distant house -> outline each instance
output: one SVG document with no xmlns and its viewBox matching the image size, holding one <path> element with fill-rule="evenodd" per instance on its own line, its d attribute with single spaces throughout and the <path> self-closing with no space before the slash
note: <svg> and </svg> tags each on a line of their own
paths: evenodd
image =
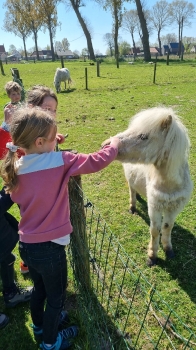
<svg viewBox="0 0 196 350">
<path fill-rule="evenodd" d="M 162 54 L 165 55 L 169 53 L 170 53 L 169 45 L 163 45 L 162 50 Z"/>
<path fill-rule="evenodd" d="M 177 55 L 179 51 L 179 43 L 171 43 L 168 45 L 163 45 L 162 52 L 163 55 L 166 55 L 168 53 L 173 55 Z M 182 43 L 182 52 L 184 52 L 184 46 Z"/>
<path fill-rule="evenodd" d="M 0 45 L 0 58 L 3 62 L 6 58 L 7 56 L 7 53 L 6 53 L 4 45 Z"/>
<path fill-rule="evenodd" d="M 40 50 L 39 52 L 38 50 L 39 58 L 42 59 L 51 59 L 52 57 L 52 51 L 50 50 Z M 37 53 L 35 50 L 30 56 L 30 58 L 35 59 L 33 58 L 37 58 Z"/>
<path fill-rule="evenodd" d="M 171 55 L 172 54 L 178 54 L 179 50 L 179 43 L 170 43 L 169 45 Z M 182 43 L 182 50 L 184 53 L 184 46 Z"/>
<path fill-rule="evenodd" d="M 13 61 L 19 61 L 22 57 L 22 55 L 16 50 L 15 50 L 10 54 L 12 55 L 7 56 L 7 59 Z"/>
<path fill-rule="evenodd" d="M 133 46 L 131 49 L 130 47 L 129 55 L 134 55 L 135 54 L 136 55 L 140 53 L 140 48 L 139 47 L 135 47 L 135 49 Z"/>
<path fill-rule="evenodd" d="M 155 47 L 150 47 L 150 52 L 151 56 L 156 56 L 160 55 L 159 50 Z"/>
<path fill-rule="evenodd" d="M 76 58 L 76 57 L 72 51 L 70 50 L 58 51 L 57 49 L 56 53 L 58 58 L 61 58 L 62 57 L 66 59 L 72 59 Z"/>
</svg>

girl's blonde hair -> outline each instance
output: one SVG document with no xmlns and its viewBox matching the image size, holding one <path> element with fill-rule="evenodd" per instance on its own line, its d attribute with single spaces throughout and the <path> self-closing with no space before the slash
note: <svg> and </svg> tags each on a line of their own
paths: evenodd
<svg viewBox="0 0 196 350">
<path fill-rule="evenodd" d="M 30 104 L 34 106 L 38 106 L 42 105 L 44 98 L 48 96 L 54 98 L 57 104 L 58 104 L 58 101 L 57 96 L 54 92 L 53 90 L 46 86 L 42 85 L 34 85 L 31 89 L 27 91 L 27 98 L 26 100 L 27 104 Z"/>
<path fill-rule="evenodd" d="M 51 141 L 55 139 L 57 130 L 55 119 L 47 112 L 38 107 L 30 108 L 28 107 L 16 109 L 12 121 L 10 125 L 10 132 L 14 145 L 20 148 L 29 150 L 39 136 L 47 139 L 51 131 L 53 131 Z M 2 163 L 0 171 L 1 177 L 3 178 L 6 188 L 6 192 L 10 192 L 14 190 L 17 186 L 17 171 L 16 160 L 18 159 L 17 152 L 12 152 L 10 149 Z"/>
</svg>

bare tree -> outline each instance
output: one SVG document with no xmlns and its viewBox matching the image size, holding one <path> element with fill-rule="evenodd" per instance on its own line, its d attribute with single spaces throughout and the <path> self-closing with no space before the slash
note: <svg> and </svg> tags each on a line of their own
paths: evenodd
<svg viewBox="0 0 196 350">
<path fill-rule="evenodd" d="M 55 61 L 54 47 L 53 42 L 55 35 L 57 26 L 61 24 L 59 22 L 58 24 L 57 11 L 57 4 L 61 1 L 59 0 L 34 0 L 39 8 L 40 6 L 42 10 L 41 12 L 42 16 L 42 25 L 48 29 L 49 33 L 50 40 L 50 44 L 52 56 L 52 61 Z"/>
<path fill-rule="evenodd" d="M 62 40 L 62 44 L 63 50 L 69 50 L 70 44 L 67 38 L 65 38 Z"/>
<path fill-rule="evenodd" d="M 87 23 L 87 20 L 83 17 L 82 16 L 80 11 L 80 7 L 85 6 L 84 0 L 64 0 L 66 4 L 70 4 L 72 7 L 76 15 L 81 26 L 87 41 L 87 45 L 89 54 L 91 60 L 95 60 L 95 56 L 93 47 L 92 42 L 91 35 L 90 31 L 89 26 Z"/>
<path fill-rule="evenodd" d="M 113 31 L 114 45 L 115 55 L 117 66 L 118 69 L 119 67 L 119 55 L 118 40 L 119 28 L 121 27 L 122 19 L 122 7 L 124 2 L 128 0 L 94 0 L 98 3 L 102 5 L 104 9 L 110 8 L 113 19 Z"/>
<path fill-rule="evenodd" d="M 160 55 L 162 55 L 161 40 L 161 30 L 163 30 L 170 22 L 170 13 L 169 11 L 170 7 L 167 1 L 163 0 L 156 2 L 154 6 L 152 8 L 150 16 L 150 19 L 153 26 L 156 30 L 157 32 L 157 36 L 159 45 L 159 49 Z"/>
<path fill-rule="evenodd" d="M 60 41 L 56 41 L 54 47 L 55 45 L 55 51 L 57 54 L 57 51 L 63 51 L 63 47 L 61 42 Z"/>
<path fill-rule="evenodd" d="M 24 52 L 25 54 L 25 59 L 28 60 L 26 46 L 26 41 L 27 37 L 31 34 L 31 29 L 29 24 L 25 19 L 24 12 L 25 8 L 25 4 L 20 0 L 21 1 L 15 0 L 7 0 L 4 4 L 4 6 L 7 10 L 5 14 L 4 24 L 3 27 L 5 31 L 14 33 L 15 35 L 20 37 L 23 41 Z"/>
<path fill-rule="evenodd" d="M 191 24 L 190 19 L 194 17 L 194 13 L 195 7 L 193 4 L 183 0 L 174 0 L 170 5 L 170 13 L 172 21 L 172 22 L 176 22 L 178 26 L 179 49 L 178 55 L 181 56 L 182 52 L 182 43 L 183 27 L 186 26 L 190 26 Z"/>
<path fill-rule="evenodd" d="M 67 38 L 65 38 L 61 41 L 56 41 L 55 44 L 55 52 L 60 51 L 64 51 L 69 49 L 70 45 L 70 44 Z"/>
<path fill-rule="evenodd" d="M 38 33 L 42 26 L 42 9 L 39 4 L 39 0 L 8 0 L 20 4 L 19 7 L 18 7 L 22 17 L 25 22 L 30 29 L 33 34 L 34 39 L 35 43 L 35 48 L 36 52 L 37 60 L 39 60 L 38 38 Z"/>
<path fill-rule="evenodd" d="M 137 10 L 132 10 L 124 12 L 122 20 L 122 28 L 126 31 L 128 31 L 131 35 L 133 46 L 133 51 L 136 55 L 136 46 L 134 38 L 134 34 L 136 30 L 137 31 L 140 26 L 139 19 L 138 15 Z"/>
<path fill-rule="evenodd" d="M 130 50 L 130 43 L 127 42 L 127 41 L 123 41 L 119 43 L 119 49 L 120 55 L 124 56 L 129 54 Z"/>
<path fill-rule="evenodd" d="M 61 0 L 6 0 L 5 6 L 7 7 L 10 13 L 17 13 L 17 20 L 20 19 L 20 23 L 22 23 L 25 30 L 24 34 L 32 32 L 34 39 L 35 43 L 35 47 L 37 58 L 39 61 L 38 38 L 38 33 L 42 26 L 49 30 L 50 41 L 50 45 L 52 53 L 52 59 L 55 60 L 53 44 L 53 39 L 55 35 L 55 31 L 58 24 L 57 21 L 57 8 L 56 10 L 57 3 Z"/>
<path fill-rule="evenodd" d="M 136 5 L 139 18 L 141 27 L 142 35 L 142 41 L 144 52 L 144 60 L 146 61 L 150 61 L 151 59 L 150 49 L 149 44 L 149 32 L 147 27 L 147 23 L 144 10 L 140 0 L 135 0 Z"/>
<path fill-rule="evenodd" d="M 169 45 L 170 43 L 177 42 L 178 38 L 177 40 L 177 35 L 174 33 L 170 33 L 166 34 L 167 35 L 161 37 L 161 42 L 166 45 Z"/>
<path fill-rule="evenodd" d="M 110 52 L 110 56 L 112 57 L 113 56 L 114 48 L 114 38 L 112 33 L 106 33 L 103 37 L 103 39 L 108 47 Z"/>
</svg>

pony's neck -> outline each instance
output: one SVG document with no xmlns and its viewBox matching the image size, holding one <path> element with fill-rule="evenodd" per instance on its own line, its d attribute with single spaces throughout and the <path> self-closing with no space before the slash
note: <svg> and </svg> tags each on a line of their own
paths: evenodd
<svg viewBox="0 0 196 350">
<path fill-rule="evenodd" d="M 174 169 L 169 168 L 167 162 L 165 162 L 163 161 L 159 166 L 152 164 L 150 173 L 152 177 L 157 179 L 156 180 L 161 186 L 161 184 L 165 186 L 163 187 L 166 187 L 171 188 L 169 187 L 176 188 L 181 187 L 183 180 L 183 165 L 182 168 Z"/>
</svg>

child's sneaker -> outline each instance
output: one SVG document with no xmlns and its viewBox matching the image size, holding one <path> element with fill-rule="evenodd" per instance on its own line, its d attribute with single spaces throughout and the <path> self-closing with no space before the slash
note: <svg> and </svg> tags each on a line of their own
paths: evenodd
<svg viewBox="0 0 196 350">
<path fill-rule="evenodd" d="M 23 274 L 25 274 L 29 272 L 28 266 L 22 261 L 20 263 L 20 272 Z"/>
<path fill-rule="evenodd" d="M 78 334 L 78 327 L 76 326 L 71 326 L 67 328 L 62 330 L 62 331 L 59 332 L 59 333 L 64 341 L 65 338 L 66 339 L 75 338 Z"/>
<path fill-rule="evenodd" d="M 63 330 L 64 331 L 59 332 L 57 338 L 56 343 L 49 347 L 43 342 L 42 343 L 40 346 L 42 350 L 65 350 L 69 348 L 73 343 L 73 338 L 77 336 L 78 332 L 78 327 L 76 326 L 72 326 L 68 328 Z"/>
<path fill-rule="evenodd" d="M 57 338 L 56 342 L 52 345 L 49 347 L 43 342 L 40 344 L 40 348 L 43 350 L 65 350 L 71 347 L 73 343 L 74 342 L 70 339 L 68 340 L 64 340 L 64 342 L 59 334 L 57 337 Z"/>
<path fill-rule="evenodd" d="M 4 300 L 6 307 L 11 308 L 16 306 L 17 304 L 29 301 L 30 300 L 33 288 L 34 287 L 30 287 L 20 288 L 19 286 L 15 285 L 9 292 L 5 292 L 4 290 L 3 294 Z"/>
<path fill-rule="evenodd" d="M 0 313 L 0 329 L 2 329 L 8 324 L 9 320 L 9 318 L 4 314 Z"/>
<path fill-rule="evenodd" d="M 34 325 L 31 325 L 31 326 L 33 329 L 34 337 L 36 340 L 37 341 L 42 341 L 43 335 L 43 331 L 42 327 L 38 327 Z M 63 310 L 63 312 L 62 310 L 60 316 L 59 320 L 59 324 L 58 327 L 60 328 L 64 326 L 69 322 L 69 319 L 68 312 Z"/>
</svg>

